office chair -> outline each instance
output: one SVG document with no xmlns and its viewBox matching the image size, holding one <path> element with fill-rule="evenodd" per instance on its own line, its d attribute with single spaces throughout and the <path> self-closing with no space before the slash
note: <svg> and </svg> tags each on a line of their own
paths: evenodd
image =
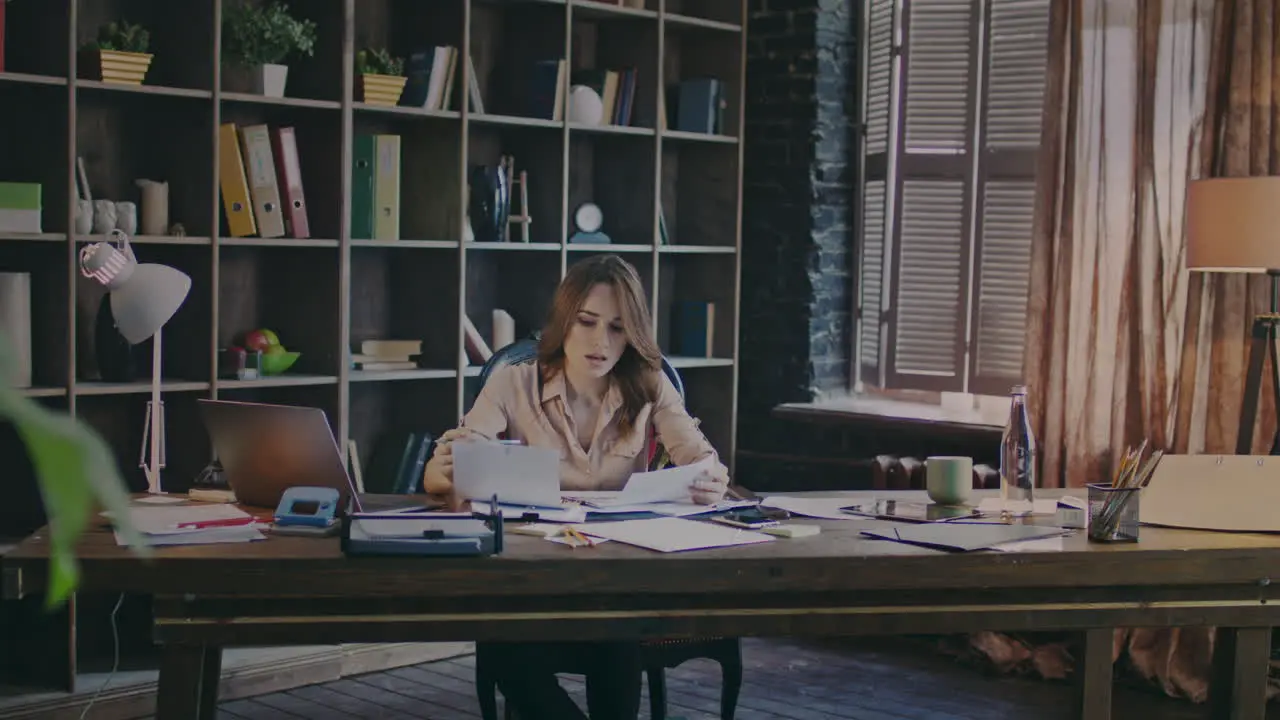
<svg viewBox="0 0 1280 720">
<path fill-rule="evenodd" d="M 648 680 L 651 720 L 664 720 L 667 702 L 665 679 L 665 669 L 674 668 L 691 659 L 706 658 L 719 663 L 722 672 L 721 715 L 723 720 L 733 720 L 741 686 L 743 670 L 739 638 L 654 639 L 641 641 L 642 663 Z M 537 335 L 515 342 L 496 351 L 480 370 L 477 394 L 495 370 L 503 366 L 537 361 Z M 482 718 L 486 720 L 498 720 L 496 698 L 497 686 L 488 660 L 482 652 L 477 652 L 475 682 Z M 655 458 L 665 459 L 665 452 L 658 445 L 656 435 L 651 426 L 646 456 L 652 468 Z M 682 379 L 664 355 L 661 368 L 684 399 L 685 395 Z M 557 672 L 583 674 L 583 668 L 558 668 Z M 514 717 L 509 707 L 505 713 L 508 720 Z"/>
</svg>

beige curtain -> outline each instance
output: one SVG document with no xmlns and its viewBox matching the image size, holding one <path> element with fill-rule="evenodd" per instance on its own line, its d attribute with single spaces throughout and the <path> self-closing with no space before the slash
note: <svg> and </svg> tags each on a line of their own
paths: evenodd
<svg viewBox="0 0 1280 720">
<path fill-rule="evenodd" d="M 1280 174 L 1280 108 L 1275 100 L 1280 88 L 1280 13 L 1276 0 L 1219 0 L 1213 19 L 1209 77 L 1201 152 L 1202 176 L 1254 176 Z M 1234 453 L 1247 358 L 1250 327 L 1254 315 L 1268 310 L 1269 282 L 1264 276 L 1193 274 L 1190 279 L 1179 385 L 1179 409 L 1173 448 L 1179 452 Z M 1253 440 L 1253 452 L 1268 453 L 1276 429 L 1274 401 L 1269 377 L 1265 374 Z"/>
<path fill-rule="evenodd" d="M 1145 438 L 1156 448 L 1167 447 L 1173 428 L 1187 279 L 1183 266 L 1182 207 L 1188 177 L 1194 172 L 1204 97 L 1212 0 L 1054 0 L 1051 26 L 1050 64 L 1032 253 L 1028 337 L 1024 371 L 1030 391 L 1033 421 L 1042 450 L 1042 485 L 1075 487 L 1111 477 L 1115 458 Z"/>
<path fill-rule="evenodd" d="M 1141 440 L 1175 452 L 1234 452 L 1251 319 L 1267 307 L 1267 280 L 1260 277 L 1190 274 L 1184 270 L 1183 208 L 1187 180 L 1192 177 L 1265 175 L 1280 173 L 1280 10 L 1274 0 L 1055 0 L 1050 78 L 1032 264 L 1031 321 L 1025 371 L 1033 393 L 1033 417 L 1044 451 L 1043 480 L 1048 486 L 1079 486 L 1110 475 L 1116 457 Z M 1214 636 L 1213 628 L 1141 629 L 1116 632 L 1115 657 L 1171 695 L 1206 700 Z M 1270 384 L 1264 385 L 1253 451 L 1267 452 L 1275 427 Z M 1045 657 L 1044 645 L 1006 637 L 1004 641 Z"/>
</svg>

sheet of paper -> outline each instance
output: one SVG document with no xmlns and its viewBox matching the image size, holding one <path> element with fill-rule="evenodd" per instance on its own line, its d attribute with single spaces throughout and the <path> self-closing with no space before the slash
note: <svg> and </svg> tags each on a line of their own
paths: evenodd
<svg viewBox="0 0 1280 720">
<path fill-rule="evenodd" d="M 166 505 L 158 506 L 152 505 L 132 506 L 129 510 L 133 525 L 141 532 L 149 535 L 178 534 L 190 533 L 193 529 L 179 528 L 179 524 L 187 523 L 247 519 L 250 515 L 230 504 L 195 504 L 178 506 Z M 110 512 L 104 512 L 103 515 L 110 517 Z M 207 531 L 214 528 L 206 528 L 201 531 Z"/>
<path fill-rule="evenodd" d="M 265 539 L 265 535 L 255 525 L 205 529 L 145 535 L 146 544 L 153 546 L 163 546 L 221 544 L 248 542 Z M 128 546 L 127 540 L 116 530 L 114 533 L 118 546 Z"/>
<path fill-rule="evenodd" d="M 566 500 L 579 501 L 588 505 L 590 513 L 594 515 L 605 515 L 643 512 L 676 517 L 686 517 L 752 506 L 756 504 L 753 500 L 724 500 L 718 503 L 707 505 L 687 501 L 683 502 L 670 502 L 623 504 L 617 501 L 620 491 L 576 491 L 566 495 Z"/>
<path fill-rule="evenodd" d="M 842 520 L 868 520 L 869 518 L 849 514 L 841 512 L 839 508 L 850 506 L 859 501 L 847 497 L 839 498 L 797 497 L 787 496 L 768 496 L 761 502 L 762 506 L 785 510 L 792 514 L 815 518 Z"/>
<path fill-rule="evenodd" d="M 483 441 L 455 441 L 452 445 L 454 460 L 453 476 L 455 489 L 460 497 L 471 500 L 490 501 L 496 494 L 500 503 L 504 504 L 544 507 L 558 507 L 560 503 L 560 455 L 556 449 Z"/>
<path fill-rule="evenodd" d="M 601 498 L 591 501 L 592 506 L 603 508 L 616 506 L 658 503 L 676 503 L 691 502 L 691 487 L 698 475 L 711 466 L 712 458 L 708 457 L 693 464 L 653 471 L 633 473 L 624 488 L 611 498 Z"/>
<path fill-rule="evenodd" d="M 997 497 L 983 498 L 976 509 L 983 513 L 995 513 L 1008 512 L 1016 516 L 1027 515 L 1052 515 L 1057 514 L 1058 500 L 1054 498 L 1036 499 L 1033 504 L 1023 500 L 1007 500 Z"/>
<path fill-rule="evenodd" d="M 1064 550 L 1065 536 L 1056 536 L 1054 537 L 1040 538 L 1029 540 L 1011 542 L 993 546 L 991 550 L 1006 552 L 1060 552 Z"/>
<path fill-rule="evenodd" d="M 580 531 L 589 536 L 604 538 L 661 552 L 674 552 L 772 542 L 776 538 L 762 533 L 699 521 L 673 517 L 592 523 L 579 526 Z"/>
<path fill-rule="evenodd" d="M 559 508 L 545 508 L 541 507 L 533 508 L 526 506 L 513 506 L 500 503 L 501 513 L 504 519 L 519 519 L 531 513 L 536 515 L 540 522 L 574 523 L 586 520 L 588 510 L 578 503 L 565 502 Z M 491 512 L 489 502 L 477 501 L 473 500 L 470 504 L 473 511 L 487 514 Z"/>
</svg>

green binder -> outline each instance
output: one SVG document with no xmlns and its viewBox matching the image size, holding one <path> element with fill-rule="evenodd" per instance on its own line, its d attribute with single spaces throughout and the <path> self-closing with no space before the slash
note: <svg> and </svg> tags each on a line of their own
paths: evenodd
<svg viewBox="0 0 1280 720">
<path fill-rule="evenodd" d="M 372 239 L 374 235 L 374 189 L 375 137 L 370 134 L 357 134 L 353 136 L 351 203 L 351 239 Z"/>
</svg>

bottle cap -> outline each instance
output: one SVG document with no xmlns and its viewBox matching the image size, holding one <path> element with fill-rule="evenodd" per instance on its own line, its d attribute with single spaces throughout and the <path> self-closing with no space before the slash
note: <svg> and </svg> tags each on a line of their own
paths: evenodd
<svg viewBox="0 0 1280 720">
<path fill-rule="evenodd" d="M 1017 395 L 1027 395 L 1027 387 L 1024 385 L 1015 385 L 1012 390 L 1012 394 Z"/>
</svg>

